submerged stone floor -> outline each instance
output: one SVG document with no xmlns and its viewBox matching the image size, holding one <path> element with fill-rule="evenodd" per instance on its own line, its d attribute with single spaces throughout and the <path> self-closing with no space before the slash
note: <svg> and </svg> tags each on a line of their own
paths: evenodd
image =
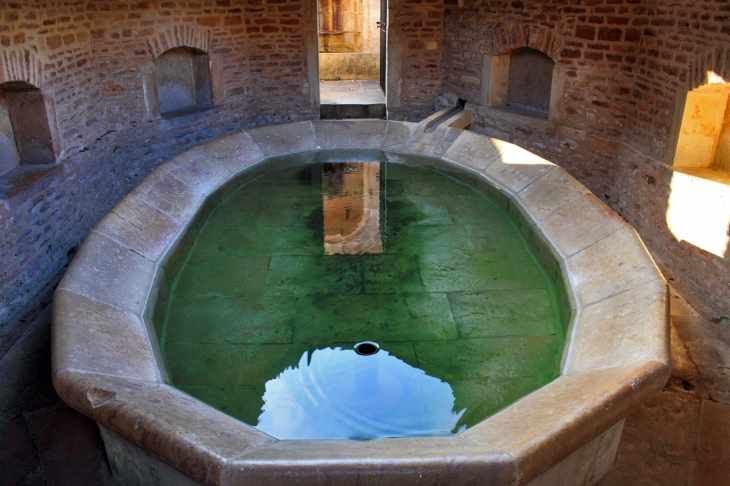
<svg viewBox="0 0 730 486">
<path fill-rule="evenodd" d="M 351 349 L 359 341 L 375 341 L 391 355 L 448 384 L 455 398 L 454 411 L 466 410 L 458 425 L 470 427 L 556 377 L 564 336 L 551 281 L 544 274 L 506 214 L 476 190 L 432 170 L 382 163 L 350 164 L 351 173 L 338 172 L 328 163 L 275 170 L 235 193 L 211 215 L 170 294 L 170 311 L 160 343 L 174 386 L 251 425 L 258 425 L 264 404 L 264 389 L 288 367 L 296 368 L 302 354 L 325 348 Z M 344 210 L 353 218 L 338 222 L 361 221 L 361 208 L 353 202 L 357 179 L 345 180 L 369 169 L 377 169 L 376 190 L 383 198 L 375 197 L 367 216 L 376 220 L 374 233 L 366 241 L 379 240 L 372 251 L 325 255 L 327 239 L 356 231 L 338 226 L 328 236 L 330 221 Z M 304 398 L 297 402 L 315 416 L 330 408 L 330 399 L 341 406 L 349 391 L 326 400 Z M 423 396 L 400 389 L 402 408 L 429 411 Z M 347 413 L 330 410 L 330 420 L 336 416 L 353 424 L 362 418 L 349 407 Z"/>
<path fill-rule="evenodd" d="M 688 306 L 678 294 L 672 292 L 672 376 L 661 393 L 627 417 L 614 469 L 597 485 L 606 486 L 723 485 L 730 477 L 730 355 L 730 340 L 727 321 L 716 323 L 702 318 Z M 25 318 L 26 332 L 0 360 L 0 486 L 59 485 L 118 486 L 111 476 L 98 429 L 94 422 L 63 404 L 54 391 L 50 376 L 50 296 L 46 296 L 45 302 Z"/>
</svg>

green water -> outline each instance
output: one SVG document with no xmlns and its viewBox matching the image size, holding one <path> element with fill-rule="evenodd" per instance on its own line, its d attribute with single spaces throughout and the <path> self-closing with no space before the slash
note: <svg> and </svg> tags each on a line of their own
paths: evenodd
<svg viewBox="0 0 730 486">
<path fill-rule="evenodd" d="M 390 163 L 309 164 L 270 171 L 241 188 L 212 213 L 171 290 L 161 343 L 173 385 L 230 415 L 280 438 L 336 438 L 369 439 L 392 436 L 448 436 L 476 423 L 557 377 L 564 334 L 555 298 L 555 289 L 505 212 L 476 190 L 435 170 Z M 381 351 L 372 356 L 359 356 L 352 347 L 361 340 L 377 342 Z"/>
</svg>

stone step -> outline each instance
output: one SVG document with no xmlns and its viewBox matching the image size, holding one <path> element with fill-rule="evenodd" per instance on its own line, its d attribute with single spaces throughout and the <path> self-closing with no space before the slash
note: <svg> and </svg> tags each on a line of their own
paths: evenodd
<svg viewBox="0 0 730 486">
<path fill-rule="evenodd" d="M 376 104 L 322 104 L 320 107 L 320 119 L 352 119 L 375 118 L 381 119 L 386 117 L 386 106 L 383 102 Z"/>
</svg>

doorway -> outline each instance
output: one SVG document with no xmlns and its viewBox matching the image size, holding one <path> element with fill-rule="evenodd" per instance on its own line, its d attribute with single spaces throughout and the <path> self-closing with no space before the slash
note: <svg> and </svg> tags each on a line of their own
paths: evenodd
<svg viewBox="0 0 730 486">
<path fill-rule="evenodd" d="M 347 118 L 385 118 L 385 79 L 387 0 L 318 0 L 318 34 L 320 97 L 320 114 L 322 119 Z"/>
</svg>

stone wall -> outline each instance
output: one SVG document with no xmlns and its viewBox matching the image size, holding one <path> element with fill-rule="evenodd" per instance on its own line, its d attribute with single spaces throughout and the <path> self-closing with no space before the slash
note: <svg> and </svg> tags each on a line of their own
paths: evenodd
<svg viewBox="0 0 730 486">
<path fill-rule="evenodd" d="M 40 89 L 45 98 L 57 164 L 0 180 L 0 340 L 7 331 L 11 316 L 60 273 L 85 235 L 108 210 L 155 166 L 197 143 L 247 126 L 317 118 L 316 67 L 316 2 L 309 0 L 88 1 L 64 2 L 0 1 L 0 82 L 22 81 Z M 474 130 L 517 143 L 565 167 L 636 227 L 666 272 L 701 308 L 716 316 L 730 315 L 730 262 L 673 237 L 665 222 L 678 124 L 687 91 L 706 82 L 708 70 L 726 78 L 730 77 L 728 8 L 725 1 L 611 0 L 577 0 L 573 2 L 444 0 L 392 0 L 389 5 L 388 111 L 391 119 L 420 120 L 438 108 L 464 100 L 474 115 Z M 555 62 L 560 92 L 548 120 L 489 106 L 484 100 L 484 57 L 527 46 L 547 53 Z M 169 118 L 160 117 L 151 76 L 153 58 L 170 48 L 186 45 L 209 54 L 214 108 Z"/>
<path fill-rule="evenodd" d="M 398 120 L 419 121 L 434 112 L 434 102 L 441 89 L 441 69 L 444 29 L 444 0 L 393 0 L 388 4 L 389 10 L 387 103 L 389 119 Z"/>
<path fill-rule="evenodd" d="M 709 70 L 730 80 L 730 11 L 725 1 L 584 0 L 572 2 L 446 0 L 444 15 L 444 51 L 441 65 L 443 83 L 436 107 L 451 105 L 463 98 L 473 113 L 473 130 L 516 143 L 564 167 L 627 220 L 635 226 L 667 276 L 698 307 L 713 317 L 730 316 L 730 259 L 714 255 L 674 236 L 666 224 L 676 141 L 687 91 L 706 82 Z M 548 120 L 488 105 L 482 85 L 485 81 L 484 55 L 496 55 L 524 46 L 542 51 L 556 61 L 560 92 Z"/>
<path fill-rule="evenodd" d="M 62 2 L 26 0 L 0 3 L 0 82 L 24 81 L 41 88 L 50 114 L 58 165 L 3 178 L 0 182 L 0 343 L 18 330 L 12 328 L 13 317 L 36 293 L 60 274 L 91 227 L 154 167 L 197 143 L 243 128 L 263 124 L 316 118 L 318 114 L 310 100 L 305 39 L 308 18 L 313 15 L 302 0 L 133 1 L 125 2 L 88 1 Z M 210 58 L 214 108 L 170 118 L 159 117 L 149 77 L 154 58 L 169 48 L 186 45 L 206 51 Z"/>
</svg>

